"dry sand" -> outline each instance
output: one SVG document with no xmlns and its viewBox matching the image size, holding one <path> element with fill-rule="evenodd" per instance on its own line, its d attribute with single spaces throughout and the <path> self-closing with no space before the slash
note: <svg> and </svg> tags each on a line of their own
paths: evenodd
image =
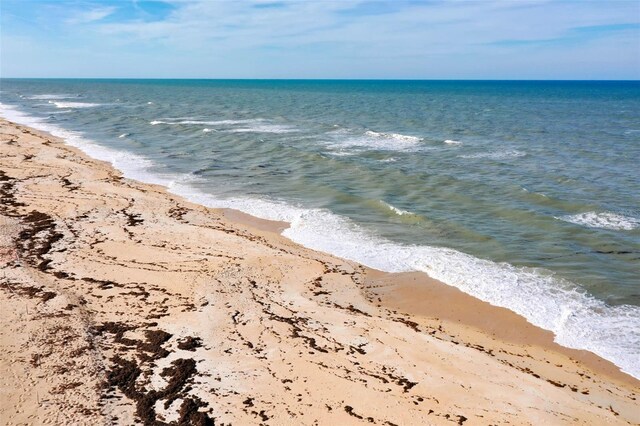
<svg viewBox="0 0 640 426">
<path fill-rule="evenodd" d="M 208 209 L 167 193 L 163 188 L 126 179 L 107 164 L 92 159 L 54 137 L 1 120 L 0 133 L 0 365 L 1 376 L 0 423 L 5 424 L 284 424 L 355 424 L 402 425 L 431 424 L 639 424 L 639 382 L 593 354 L 561 348 L 553 343 L 551 335 L 507 310 L 495 308 L 420 274 L 385 274 L 299 246 L 274 232 L 287 225 L 262 221 L 235 211 Z"/>
</svg>

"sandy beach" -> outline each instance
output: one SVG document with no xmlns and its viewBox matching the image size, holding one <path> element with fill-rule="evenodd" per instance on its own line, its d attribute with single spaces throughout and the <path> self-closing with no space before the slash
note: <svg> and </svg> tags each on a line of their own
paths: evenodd
<svg viewBox="0 0 640 426">
<path fill-rule="evenodd" d="M 0 307 L 0 369 L 2 378 L 0 424 L 271 424 L 364 424 L 393 425 L 438 424 L 640 424 L 640 382 L 594 354 L 555 345 L 552 334 L 529 324 L 511 311 L 490 305 L 419 273 L 389 274 L 302 247 L 279 235 L 288 224 L 260 220 L 236 211 L 207 209 L 166 192 L 164 188 L 127 179 L 106 163 L 95 160 L 50 135 L 0 119 Z"/>
</svg>

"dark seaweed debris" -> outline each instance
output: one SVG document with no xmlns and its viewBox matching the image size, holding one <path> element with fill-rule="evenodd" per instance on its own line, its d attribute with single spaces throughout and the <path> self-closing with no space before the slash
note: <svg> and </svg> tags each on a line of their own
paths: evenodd
<svg viewBox="0 0 640 426">
<path fill-rule="evenodd" d="M 143 341 L 123 337 L 125 332 L 136 329 L 138 327 L 117 322 L 106 322 L 101 325 L 94 327 L 95 335 L 101 335 L 106 332 L 114 335 L 114 341 L 125 346 L 135 346 L 138 350 L 139 356 L 144 360 L 151 360 L 163 358 L 169 355 L 169 351 L 162 347 L 173 335 L 162 330 L 146 330 L 145 333 L 147 340 Z"/>
<path fill-rule="evenodd" d="M 0 170 L 0 212 L 8 216 L 20 216 L 17 213 L 17 207 L 22 207 L 26 205 L 16 201 L 14 194 L 16 179 L 6 175 L 4 171 Z"/>
<path fill-rule="evenodd" d="M 159 391 L 153 390 L 147 391 L 143 388 L 139 389 L 136 383 L 142 372 L 139 366 L 133 361 L 124 359 L 119 356 L 112 357 L 114 366 L 107 376 L 107 389 L 118 389 L 126 396 L 136 402 L 136 414 L 145 426 L 163 426 L 168 424 L 157 419 L 155 407 L 157 401 L 164 400 L 164 407 L 168 408 L 173 402 L 179 399 L 183 400 L 179 410 L 179 418 L 177 422 L 171 424 L 184 425 L 201 425 L 206 426 L 215 425 L 215 421 L 206 413 L 198 410 L 208 405 L 196 397 L 186 397 L 185 387 L 197 372 L 194 359 L 176 359 L 169 368 L 164 369 L 161 375 L 169 381 L 164 389 Z"/>
<path fill-rule="evenodd" d="M 200 338 L 189 336 L 187 336 L 182 340 L 178 342 L 178 348 L 182 350 L 193 351 L 197 348 L 202 346 L 202 342 Z"/>
<path fill-rule="evenodd" d="M 61 233 L 57 232 L 54 220 L 49 215 L 34 210 L 22 218 L 23 221 L 27 227 L 19 233 L 18 237 L 17 246 L 22 258 L 32 265 L 43 271 L 50 269 L 49 264 L 52 261 L 43 257 L 52 250 L 53 245 L 65 236 Z"/>
</svg>

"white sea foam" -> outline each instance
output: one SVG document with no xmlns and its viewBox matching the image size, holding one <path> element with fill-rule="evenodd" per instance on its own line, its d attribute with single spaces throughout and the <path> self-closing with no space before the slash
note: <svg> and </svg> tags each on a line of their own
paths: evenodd
<svg viewBox="0 0 640 426">
<path fill-rule="evenodd" d="M 462 145 L 462 143 L 461 141 L 453 140 L 445 140 L 444 142 L 445 144 L 454 145 Z"/>
<path fill-rule="evenodd" d="M 254 119 L 230 120 L 217 120 L 213 121 L 199 120 L 171 120 L 167 119 L 159 120 L 154 120 L 149 123 L 152 125 L 200 125 L 215 126 L 220 127 L 217 129 L 206 128 L 205 132 L 216 131 L 220 131 L 230 133 L 278 133 L 276 134 L 296 132 L 298 130 L 294 127 L 289 125 L 275 124 L 268 123 L 267 120 L 260 118 Z M 240 125 L 243 127 L 231 127 Z"/>
<path fill-rule="evenodd" d="M 47 122 L 43 119 L 28 115 L 13 107 L 5 104 L 0 103 L 0 115 L 9 120 L 36 128 L 50 133 L 55 136 L 65 140 L 66 143 L 80 149 L 95 158 L 109 162 L 116 168 L 122 171 L 125 176 L 130 178 L 152 183 L 163 185 L 168 185 L 173 179 L 152 173 L 149 169 L 153 166 L 152 162 L 146 158 L 135 154 L 116 150 L 102 146 L 90 140 L 84 138 L 81 133 L 64 129 L 54 124 Z"/>
<path fill-rule="evenodd" d="M 421 138 L 414 136 L 405 135 L 394 133 L 385 133 L 377 132 L 369 130 L 365 132 L 365 136 L 381 139 L 388 139 L 397 141 L 401 141 L 415 143 L 420 142 Z"/>
<path fill-rule="evenodd" d="M 236 128 L 223 130 L 222 131 L 229 133 L 272 133 L 279 134 L 295 132 L 298 130 L 293 127 L 288 125 L 268 124 L 261 124 L 263 125 L 258 125 L 247 127 Z"/>
<path fill-rule="evenodd" d="M 50 104 L 54 104 L 57 108 L 83 108 L 96 107 L 102 105 L 97 103 L 73 102 L 65 102 L 53 101 L 49 101 Z"/>
<path fill-rule="evenodd" d="M 640 308 L 627 305 L 612 307 L 578 290 L 576 286 L 543 271 L 484 260 L 450 249 L 434 247 L 401 245 L 375 236 L 346 219 L 323 209 L 307 209 L 278 201 L 246 198 L 220 199 L 186 186 L 177 185 L 169 189 L 191 200 L 212 207 L 233 208 L 264 219 L 289 222 L 290 226 L 283 235 L 309 248 L 330 253 L 381 270 L 392 272 L 422 271 L 434 278 L 459 288 L 465 292 L 494 305 L 508 308 L 528 319 L 532 323 L 553 332 L 558 343 L 568 347 L 589 350 L 615 363 L 628 373 L 640 379 L 640 367 L 637 362 L 640 352 Z"/>
<path fill-rule="evenodd" d="M 487 152 L 471 154 L 462 154 L 457 157 L 468 159 L 474 159 L 485 158 L 495 160 L 499 160 L 513 158 L 522 157 L 526 155 L 526 153 L 521 151 L 515 150 L 507 150 L 505 151 Z"/>
<path fill-rule="evenodd" d="M 332 152 L 328 153 L 329 155 L 337 157 L 347 157 L 352 156 L 357 154 L 357 152 L 352 152 L 354 151 L 349 152 L 347 151 L 334 151 L 336 152 Z"/>
<path fill-rule="evenodd" d="M 420 143 L 422 139 L 418 137 L 394 133 L 382 133 L 369 130 L 359 135 L 354 135 L 350 130 L 336 130 L 327 134 L 336 142 L 330 143 L 329 148 L 334 149 L 341 149 L 353 147 L 366 149 L 381 150 L 408 150 L 414 148 Z"/>
<path fill-rule="evenodd" d="M 204 128 L 202 131 L 202 132 L 207 133 L 214 131 L 217 131 L 214 129 Z"/>
<path fill-rule="evenodd" d="M 254 119 L 232 120 L 222 120 L 208 121 L 204 120 L 182 119 L 166 119 L 154 120 L 149 123 L 152 125 L 164 124 L 171 125 L 209 125 L 214 126 L 218 125 L 223 126 L 232 125 L 247 124 L 262 123 L 267 120 L 260 118 Z"/>
<path fill-rule="evenodd" d="M 628 216 L 611 212 L 596 212 L 592 211 L 573 215 L 567 215 L 555 218 L 557 219 L 591 228 L 597 228 L 615 230 L 632 230 L 640 227 L 640 218 Z"/>
<path fill-rule="evenodd" d="M 525 317 L 533 324 L 552 331 L 557 342 L 568 347 L 589 350 L 613 362 L 634 377 L 640 377 L 640 307 L 625 305 L 612 307 L 578 290 L 576 286 L 543 271 L 480 259 L 455 250 L 437 247 L 398 244 L 376 236 L 347 219 L 324 209 L 309 209 L 275 200 L 236 197 L 223 199 L 194 188 L 196 176 L 160 175 L 149 170 L 154 164 L 142 157 L 105 148 L 83 138 L 79 133 L 68 131 L 22 113 L 14 108 L 0 104 L 0 114 L 10 120 L 48 131 L 97 158 L 108 161 L 121 170 L 126 177 L 167 186 L 171 192 L 184 196 L 191 201 L 212 207 L 234 208 L 264 219 L 290 222 L 290 227 L 282 233 L 292 240 L 313 249 L 333 254 L 381 270 L 391 272 L 422 271 L 473 296 L 497 306 L 506 307 Z"/>
<path fill-rule="evenodd" d="M 265 118 L 256 118 L 255 119 L 223 120 L 213 120 L 215 121 L 189 119 L 185 120 L 174 120 L 168 119 L 154 120 L 150 122 L 151 126 L 160 124 L 169 125 L 199 125 L 216 126 L 220 128 L 216 129 L 210 129 L 207 131 L 220 131 L 230 133 L 286 133 L 297 132 L 296 128 L 290 125 L 269 123 Z M 234 126 L 242 126 L 240 127 L 232 127 Z"/>
<path fill-rule="evenodd" d="M 415 215 L 412 212 L 400 209 L 392 205 L 381 200 L 380 199 L 380 203 L 396 214 L 401 216 L 406 215 Z"/>
<path fill-rule="evenodd" d="M 77 98 L 77 95 L 65 94 L 41 94 L 39 95 L 34 95 L 26 97 L 29 99 L 38 100 L 49 100 L 64 99 Z"/>
<path fill-rule="evenodd" d="M 131 133 L 124 133 L 118 136 L 120 138 L 124 138 L 131 135 L 129 134 Z"/>
</svg>

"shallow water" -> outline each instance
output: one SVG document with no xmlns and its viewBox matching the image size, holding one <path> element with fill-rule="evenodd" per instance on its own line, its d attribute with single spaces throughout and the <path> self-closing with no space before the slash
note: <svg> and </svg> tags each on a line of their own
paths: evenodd
<svg viewBox="0 0 640 426">
<path fill-rule="evenodd" d="M 490 303 L 511 308 L 535 324 L 553 331 L 561 344 L 592 350 L 632 371 L 640 358 L 640 195 L 640 82 L 469 82 L 349 81 L 1 80 L 3 114 L 57 133 L 94 155 L 109 160 L 132 177 L 167 185 L 173 191 L 210 206 L 234 207 L 257 216 L 292 222 L 285 235 L 300 243 L 389 271 L 422 270 Z"/>
</svg>

